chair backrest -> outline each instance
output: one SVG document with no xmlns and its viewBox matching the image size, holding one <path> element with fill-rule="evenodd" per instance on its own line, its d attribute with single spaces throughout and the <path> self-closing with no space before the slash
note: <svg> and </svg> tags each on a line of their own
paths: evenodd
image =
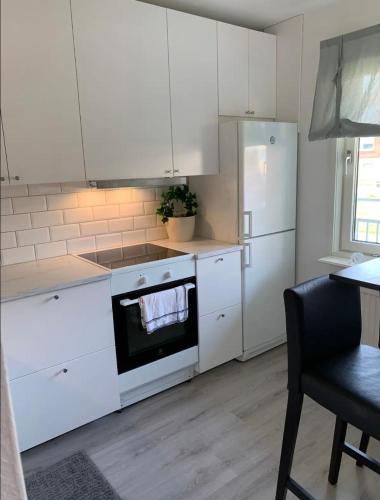
<svg viewBox="0 0 380 500">
<path fill-rule="evenodd" d="M 288 360 L 289 388 L 298 389 L 301 373 L 313 365 L 316 361 L 332 357 L 343 351 L 354 347 L 360 344 L 361 334 L 361 322 L 360 291 L 358 287 L 331 280 L 328 276 L 322 276 L 286 290 L 284 294 L 288 348 Z"/>
</svg>

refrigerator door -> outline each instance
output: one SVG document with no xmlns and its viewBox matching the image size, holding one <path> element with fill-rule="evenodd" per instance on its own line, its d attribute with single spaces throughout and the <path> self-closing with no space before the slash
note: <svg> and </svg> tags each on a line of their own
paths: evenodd
<svg viewBox="0 0 380 500">
<path fill-rule="evenodd" d="M 295 230 L 279 233 L 243 241 L 244 246 L 243 271 L 243 351 L 262 352 L 281 342 L 286 333 L 283 294 L 284 289 L 293 286 L 295 282 Z"/>
<path fill-rule="evenodd" d="M 239 204 L 240 218 L 240 238 L 245 239 L 296 228 L 296 188 L 297 166 L 297 124 L 287 123 L 239 121 L 239 178 L 240 200 Z"/>
</svg>

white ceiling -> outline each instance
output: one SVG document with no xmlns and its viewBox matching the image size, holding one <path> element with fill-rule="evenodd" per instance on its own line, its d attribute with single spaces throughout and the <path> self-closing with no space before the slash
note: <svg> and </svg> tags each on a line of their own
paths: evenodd
<svg viewBox="0 0 380 500">
<path fill-rule="evenodd" d="M 150 3 L 186 12 L 203 16 L 238 25 L 261 29 L 277 23 L 281 21 L 327 4 L 333 3 L 337 0 L 142 0 Z"/>
</svg>

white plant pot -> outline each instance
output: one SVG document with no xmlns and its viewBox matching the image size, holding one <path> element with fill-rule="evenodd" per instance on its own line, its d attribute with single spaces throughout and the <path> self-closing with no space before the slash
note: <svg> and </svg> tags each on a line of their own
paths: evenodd
<svg viewBox="0 0 380 500">
<path fill-rule="evenodd" d="M 192 240 L 194 234 L 195 224 L 195 215 L 188 217 L 169 217 L 166 227 L 168 235 L 170 241 L 177 242 L 181 242 L 188 241 Z"/>
</svg>

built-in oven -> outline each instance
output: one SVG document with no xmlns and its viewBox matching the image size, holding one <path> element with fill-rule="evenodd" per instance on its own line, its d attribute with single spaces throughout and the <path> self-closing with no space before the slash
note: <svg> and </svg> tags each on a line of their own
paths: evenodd
<svg viewBox="0 0 380 500">
<path fill-rule="evenodd" d="M 198 344 L 197 308 L 196 283 L 195 276 L 153 286 L 113 296 L 112 300 L 117 361 L 119 375 L 126 372 L 195 346 Z M 142 296 L 183 285 L 191 282 L 194 287 L 188 287 L 188 316 L 186 321 L 165 326 L 148 335 L 142 324 L 140 307 L 138 299 Z"/>
</svg>

